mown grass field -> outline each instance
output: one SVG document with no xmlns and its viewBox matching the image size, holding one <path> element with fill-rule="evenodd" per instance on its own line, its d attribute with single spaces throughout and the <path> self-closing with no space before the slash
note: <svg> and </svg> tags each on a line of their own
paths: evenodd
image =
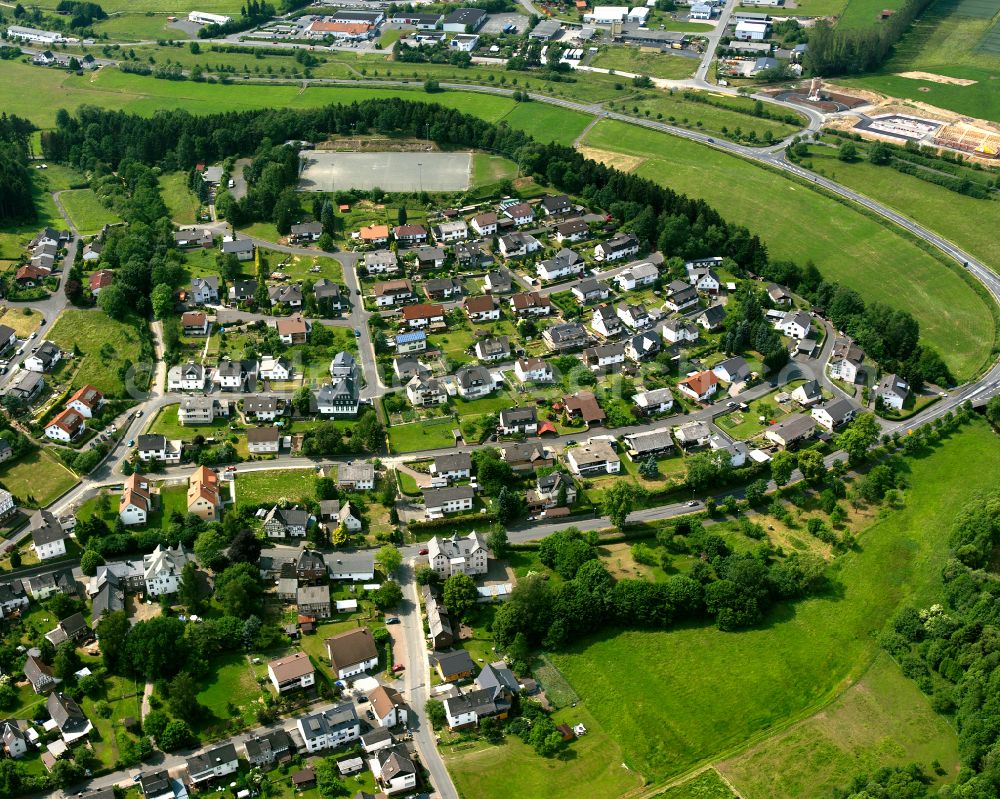
<svg viewBox="0 0 1000 799">
<path fill-rule="evenodd" d="M 179 40 L 191 38 L 187 32 L 179 28 L 169 27 L 166 13 L 119 13 L 111 16 L 106 20 L 94 25 L 95 31 L 99 34 L 107 34 L 108 38 L 114 41 L 128 42 L 133 41 L 144 41 L 152 39 L 163 40 Z"/>
<path fill-rule="evenodd" d="M 712 106 L 685 98 L 679 90 L 670 94 L 662 92 L 641 95 L 635 101 L 629 100 L 621 104 L 627 113 L 633 113 L 636 106 L 642 114 L 648 109 L 652 117 L 662 116 L 662 121 L 687 127 L 695 127 L 706 132 L 722 136 L 724 127 L 729 133 L 740 128 L 745 135 L 754 130 L 759 141 L 763 141 L 765 134 L 769 132 L 774 139 L 781 139 L 796 133 L 807 123 L 803 117 L 799 126 L 790 125 L 785 122 L 754 117 L 748 113 Z M 751 111 L 755 102 L 747 98 L 715 95 L 715 98 L 731 106 Z M 770 110 L 785 113 L 783 108 L 764 106 Z"/>
<path fill-rule="evenodd" d="M 294 502 L 303 497 L 314 498 L 315 490 L 315 474 L 309 469 L 289 469 L 281 470 L 248 472 L 238 474 L 235 483 L 237 504 L 262 504 L 276 502 L 283 498 Z"/>
<path fill-rule="evenodd" d="M 857 290 L 868 301 L 878 301 L 908 311 L 918 320 L 924 340 L 938 350 L 958 379 L 969 378 L 987 361 L 996 334 L 987 302 L 957 274 L 912 242 L 870 218 L 830 198 L 746 161 L 679 138 L 666 137 L 627 124 L 604 120 L 591 129 L 583 141 L 588 146 L 645 158 L 634 171 L 680 192 L 706 199 L 728 220 L 745 225 L 762 237 L 774 258 L 788 258 L 799 263 L 812 259 L 824 276 Z"/>
<path fill-rule="evenodd" d="M 850 0 L 797 0 L 794 8 L 788 6 L 774 7 L 768 7 L 765 12 L 772 16 L 839 16 L 847 5 Z M 736 11 L 755 13 L 761 13 L 759 6 L 737 6 Z"/>
<path fill-rule="evenodd" d="M 76 189 L 62 192 L 59 198 L 75 226 L 82 236 L 98 234 L 104 225 L 120 222 L 121 218 L 101 203 L 92 189 Z"/>
<path fill-rule="evenodd" d="M 161 175 L 158 180 L 162 197 L 173 221 L 179 224 L 192 224 L 197 221 L 196 217 L 200 206 L 199 200 L 187 186 L 187 176 L 182 172 L 175 172 Z"/>
<path fill-rule="evenodd" d="M 723 781 L 715 770 L 709 769 L 687 781 L 658 795 L 656 799 L 732 799 L 733 793 Z"/>
<path fill-rule="evenodd" d="M 662 53 L 646 53 L 635 47 L 617 46 L 604 49 L 590 62 L 593 67 L 667 79 L 681 79 L 691 77 L 698 65 L 698 59 Z"/>
<path fill-rule="evenodd" d="M 440 420 L 436 419 L 397 425 L 393 425 L 388 428 L 388 438 L 391 450 L 396 453 L 402 453 L 435 449 L 452 446 L 454 442 L 452 431 L 459 424 L 449 416 Z"/>
<path fill-rule="evenodd" d="M 23 501 L 32 496 L 36 505 L 45 506 L 77 483 L 78 479 L 72 472 L 54 457 L 44 450 L 37 450 L 16 460 L 3 464 L 0 468 L 0 484 L 13 495 Z"/>
<path fill-rule="evenodd" d="M 119 372 L 126 359 L 137 365 L 140 353 L 140 337 L 149 337 L 144 321 L 134 320 L 127 323 L 111 319 L 101 310 L 80 310 L 68 309 L 60 315 L 46 336 L 65 351 L 71 352 L 76 345 L 83 355 L 79 358 L 72 359 L 71 367 L 78 368 L 72 382 L 73 388 L 91 384 L 110 397 L 127 397 L 127 386 Z"/>
<path fill-rule="evenodd" d="M 947 555 L 946 531 L 956 508 L 973 497 L 983 486 L 977 475 L 996 474 L 1000 466 L 1000 441 L 984 422 L 977 421 L 955 434 L 932 453 L 912 461 L 904 507 L 870 526 L 859 537 L 860 549 L 840 558 L 830 570 L 834 589 L 827 594 L 777 608 L 760 628 L 732 634 L 707 626 L 693 626 L 666 632 L 609 631 L 580 642 L 563 653 L 549 655 L 590 711 L 623 751 L 624 762 L 651 780 L 663 779 L 750 742 L 757 736 L 814 713 L 865 674 L 878 653 L 876 635 L 902 601 L 926 602 L 939 594 L 941 567 Z M 647 687 L 658 686 L 654 696 Z"/>
<path fill-rule="evenodd" d="M 848 0 L 846 5 L 837 23 L 837 28 L 854 29 L 869 29 L 881 24 L 879 17 L 881 10 L 898 10 L 903 4 L 903 0 Z"/>
<path fill-rule="evenodd" d="M 149 432 L 161 434 L 170 439 L 189 439 L 199 435 L 210 437 L 227 430 L 229 425 L 229 419 L 223 418 L 214 419 L 212 425 L 186 426 L 180 424 L 178 420 L 179 405 L 170 405 L 163 408 L 158 414 L 149 428 Z"/>
<path fill-rule="evenodd" d="M 526 797 L 560 797 L 578 795 L 590 798 L 620 796 L 641 785 L 638 775 L 622 767 L 622 752 L 585 708 L 562 709 L 553 715 L 555 723 L 585 723 L 588 733 L 570 744 L 563 758 L 543 759 L 516 736 L 508 735 L 499 746 L 472 744 L 447 747 L 442 750 L 449 771 L 461 796 L 482 799 L 522 799 Z"/>
<path fill-rule="evenodd" d="M 1000 263 L 1000 243 L 992 232 L 1000 221 L 1000 202 L 993 200 L 980 200 L 966 196 L 887 167 L 874 166 L 865 160 L 847 164 L 837 159 L 835 150 L 823 147 L 811 147 L 810 156 L 815 170 L 836 181 L 887 205 L 940 234 L 985 263 L 995 266 Z"/>
<path fill-rule="evenodd" d="M 943 717 L 933 711 L 927 698 L 912 680 L 906 677 L 888 655 L 882 653 L 859 682 L 853 686 L 822 712 L 787 731 L 764 741 L 742 754 L 718 765 L 719 769 L 746 799 L 793 799 L 804 796 L 830 796 L 835 788 L 842 787 L 857 773 L 874 770 L 885 765 L 904 765 L 916 761 L 929 776 L 935 774 L 931 762 L 938 761 L 949 777 L 953 777 L 959 766 L 957 733 Z"/>
<path fill-rule="evenodd" d="M 837 81 L 848 86 L 857 86 L 912 100 L 930 104 L 975 117 L 1000 121 L 1000 97 L 993 80 L 1000 66 L 1000 56 L 976 50 L 980 40 L 993 23 L 992 19 L 984 17 L 962 16 L 958 12 L 962 0 L 938 0 L 914 22 L 910 30 L 893 49 L 893 55 L 882 67 L 879 74 Z M 920 71 L 977 81 L 974 85 L 963 86 L 899 77 L 897 72 Z"/>
</svg>

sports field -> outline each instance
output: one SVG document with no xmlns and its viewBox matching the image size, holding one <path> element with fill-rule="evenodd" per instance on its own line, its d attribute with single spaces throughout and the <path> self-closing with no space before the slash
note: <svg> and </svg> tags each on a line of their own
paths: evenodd
<svg viewBox="0 0 1000 799">
<path fill-rule="evenodd" d="M 811 259 L 825 276 L 857 290 L 867 301 L 878 301 L 909 311 L 919 322 L 926 341 L 937 349 L 959 379 L 971 377 L 990 355 L 995 333 L 990 310 L 985 300 L 957 274 L 906 238 L 846 205 L 742 159 L 690 142 L 614 121 L 602 120 L 585 136 L 584 144 L 601 149 L 646 157 L 636 172 L 686 194 L 708 200 L 727 218 L 760 234 L 773 256 L 802 263 Z"/>
<path fill-rule="evenodd" d="M 729 756 L 821 710 L 867 673 L 879 652 L 877 634 L 902 602 L 926 603 L 940 594 L 940 571 L 948 552 L 947 538 L 939 533 L 950 525 L 954 510 L 983 488 L 978 476 L 1000 471 L 1000 442 L 984 421 L 974 421 L 928 455 L 911 461 L 904 505 L 859 534 L 859 550 L 840 557 L 831 570 L 833 589 L 827 594 L 777 608 L 760 628 L 728 634 L 704 624 L 663 632 L 633 631 L 603 632 L 550 657 L 603 728 L 623 750 L 623 763 L 652 780 L 661 780 L 719 756 Z M 894 713 L 896 729 L 910 728 L 914 709 Z M 872 713 L 855 714 L 866 735 L 872 735 Z M 914 750 L 929 751 L 913 726 Z M 845 732 L 837 744 L 849 745 Z"/>
<path fill-rule="evenodd" d="M 472 162 L 472 153 L 416 152 L 352 152 L 311 151 L 302 156 L 302 167 L 300 171 L 299 190 L 327 192 L 350 189 L 369 190 L 377 187 L 389 192 L 446 191 L 465 191 L 469 185 Z"/>
</svg>

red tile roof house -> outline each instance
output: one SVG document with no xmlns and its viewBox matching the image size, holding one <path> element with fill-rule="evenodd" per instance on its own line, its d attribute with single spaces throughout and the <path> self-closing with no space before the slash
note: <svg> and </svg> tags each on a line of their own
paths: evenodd
<svg viewBox="0 0 1000 799">
<path fill-rule="evenodd" d="M 71 408 L 67 408 L 60 412 L 45 428 L 45 436 L 55 441 L 69 442 L 79 436 L 85 429 L 85 419 L 79 412 Z"/>
<path fill-rule="evenodd" d="M 65 407 L 76 411 L 85 418 L 92 418 L 104 403 L 104 395 L 92 385 L 85 385 L 72 395 L 67 402 Z"/>
<path fill-rule="evenodd" d="M 182 313 L 181 320 L 185 335 L 207 335 L 208 331 L 208 319 L 205 313 L 194 311 Z"/>
<path fill-rule="evenodd" d="M 718 379 L 712 370 L 705 370 L 682 380 L 678 386 L 681 392 L 687 396 L 699 402 L 705 402 L 715 393 L 718 387 Z"/>
<path fill-rule="evenodd" d="M 430 326 L 443 325 L 445 312 L 443 306 L 435 304 L 422 303 L 408 306 L 403 309 L 403 320 L 408 329 L 414 330 Z"/>
<path fill-rule="evenodd" d="M 93 296 L 97 296 L 103 288 L 106 288 L 112 285 L 114 274 L 111 270 L 105 269 L 101 269 L 91 274 L 89 278 L 89 288 Z"/>
</svg>

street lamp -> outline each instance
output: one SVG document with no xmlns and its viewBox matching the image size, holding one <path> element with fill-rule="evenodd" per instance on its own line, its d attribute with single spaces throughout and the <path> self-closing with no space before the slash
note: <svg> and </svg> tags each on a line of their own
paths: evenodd
<svg viewBox="0 0 1000 799">
<path fill-rule="evenodd" d="M 423 193 L 422 182 L 422 162 L 418 162 L 418 173 L 419 185 L 421 194 Z"/>
</svg>

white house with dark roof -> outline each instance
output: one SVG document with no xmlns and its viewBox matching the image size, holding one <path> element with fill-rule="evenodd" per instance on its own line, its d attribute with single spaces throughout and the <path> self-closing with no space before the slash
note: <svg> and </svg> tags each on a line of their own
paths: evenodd
<svg viewBox="0 0 1000 799">
<path fill-rule="evenodd" d="M 187 758 L 187 767 L 191 784 L 198 785 L 234 773 L 238 767 L 238 755 L 234 744 L 230 742 L 212 748 Z"/>
<path fill-rule="evenodd" d="M 429 564 L 443 580 L 460 573 L 472 576 L 487 573 L 488 567 L 489 551 L 484 538 L 479 533 L 473 532 L 463 537 L 457 534 L 444 538 L 434 536 L 427 543 Z"/>
<path fill-rule="evenodd" d="M 912 394 L 908 382 L 896 374 L 885 374 L 875 388 L 875 396 L 887 407 L 898 411 L 902 409 Z"/>
<path fill-rule="evenodd" d="M 637 255 L 639 251 L 639 242 L 637 237 L 632 233 L 617 236 L 609 241 L 598 244 L 594 250 L 594 259 L 601 262 L 610 262 L 620 260 L 627 257 Z"/>
<path fill-rule="evenodd" d="M 470 486 L 461 485 L 447 488 L 433 489 L 424 489 L 425 518 L 430 519 L 441 518 L 446 514 L 467 512 L 472 510 L 476 491 Z"/>
<path fill-rule="evenodd" d="M 56 517 L 49 511 L 42 509 L 34 511 L 29 520 L 29 526 L 33 548 L 39 560 L 42 561 L 66 555 L 66 540 L 68 536 Z"/>
<path fill-rule="evenodd" d="M 470 453 L 465 452 L 440 454 L 434 458 L 430 466 L 430 474 L 452 481 L 471 478 L 472 461 Z"/>
<path fill-rule="evenodd" d="M 851 420 L 857 412 L 857 408 L 847 398 L 839 397 L 823 404 L 812 407 L 811 416 L 821 426 L 828 431 L 832 431 L 843 424 Z"/>
</svg>

